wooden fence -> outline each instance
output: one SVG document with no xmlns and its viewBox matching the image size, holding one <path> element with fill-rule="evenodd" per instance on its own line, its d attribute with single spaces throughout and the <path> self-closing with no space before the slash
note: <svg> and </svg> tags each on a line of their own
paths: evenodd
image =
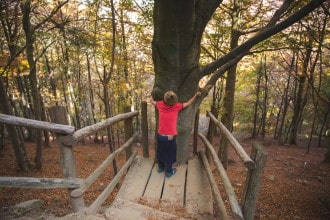
<svg viewBox="0 0 330 220">
<path fill-rule="evenodd" d="M 233 187 L 229 179 L 228 175 L 211 143 L 208 140 L 201 132 L 197 134 L 201 138 L 205 145 L 207 150 L 207 154 L 210 154 L 223 182 L 224 187 L 230 204 L 234 219 L 253 219 L 256 207 L 260 181 L 267 157 L 266 153 L 260 144 L 254 143 L 252 150 L 251 157 L 247 155 L 244 149 L 222 123 L 217 120 L 212 113 L 208 112 L 208 116 L 210 117 L 210 123 L 214 123 L 218 127 L 219 127 L 224 137 L 228 139 L 231 145 L 235 150 L 244 164 L 248 169 L 241 206 L 239 203 Z M 203 150 L 200 150 L 200 155 L 207 172 L 211 187 L 217 207 L 220 212 L 221 219 L 228 219 L 227 211 L 211 170 L 208 160 L 208 158 Z M 195 131 L 198 130 L 195 123 Z"/>
<path fill-rule="evenodd" d="M 74 127 L 67 125 L 65 107 L 57 106 L 50 109 L 50 113 L 53 123 L 46 122 L 12 116 L 8 115 L 0 114 L 0 122 L 13 125 L 21 126 L 50 131 L 55 133 L 60 152 L 60 162 L 65 178 L 41 178 L 19 177 L 0 177 L 0 187 L 40 188 L 44 189 L 65 188 L 69 189 L 71 203 L 74 213 L 85 209 L 86 213 L 91 214 L 96 213 L 100 207 L 113 190 L 125 172 L 132 163 L 137 153 L 136 151 L 132 152 L 132 145 L 137 137 L 137 133 L 133 133 L 133 129 L 132 118 L 138 115 L 137 111 L 120 114 L 90 126 L 85 127 L 74 132 Z M 123 120 L 125 124 L 125 137 L 126 141 L 123 145 L 113 152 L 102 162 L 100 166 L 85 179 L 77 178 L 74 156 L 72 149 L 72 145 L 86 137 L 95 133 Z M 83 193 L 89 188 L 115 158 L 118 155 L 124 151 L 126 152 L 126 162 L 123 166 L 95 201 L 87 208 L 83 198 Z"/>
<path fill-rule="evenodd" d="M 43 122 L 6 115 L 0 114 L 0 122 L 15 125 L 41 129 L 55 132 L 57 141 L 60 148 L 61 164 L 65 178 L 37 178 L 15 177 L 0 177 L 0 187 L 44 188 L 42 189 L 59 188 L 68 188 L 70 195 L 72 207 L 74 212 L 85 210 L 86 213 L 91 214 L 96 213 L 102 204 L 111 193 L 119 181 L 133 161 L 137 153 L 132 151 L 132 144 L 138 135 L 133 132 L 132 120 L 139 112 L 129 112 L 115 116 L 93 125 L 74 131 L 74 127 L 66 125 L 65 107 L 55 107 L 49 110 L 53 123 Z M 193 152 L 197 154 L 197 137 L 199 136 L 205 145 L 207 153 L 212 159 L 219 173 L 224 185 L 224 188 L 228 197 L 234 219 L 253 219 L 255 211 L 260 182 L 267 155 L 261 146 L 257 144 L 253 145 L 251 156 L 249 156 L 238 142 L 220 121 L 219 122 L 211 113 L 207 113 L 210 118 L 210 122 L 219 127 L 222 133 L 229 141 L 248 170 L 243 193 L 241 204 L 239 203 L 233 187 L 228 177 L 227 173 L 211 143 L 204 135 L 198 132 L 198 112 L 195 119 L 194 140 Z M 76 178 L 76 175 L 72 145 L 84 138 L 123 120 L 125 121 L 125 135 L 126 143 L 113 152 L 104 160 L 100 166 L 85 179 Z M 102 173 L 106 168 L 118 155 L 125 151 L 126 153 L 126 162 L 104 190 L 94 202 L 87 208 L 82 197 L 84 193 Z M 208 158 L 203 150 L 198 150 L 199 154 L 202 160 L 208 176 L 216 205 L 220 213 L 221 219 L 228 219 L 227 211 L 211 170 L 209 163 Z M 147 111 L 147 103 L 142 101 L 142 109 L 141 118 L 143 153 L 143 157 L 149 157 Z"/>
</svg>

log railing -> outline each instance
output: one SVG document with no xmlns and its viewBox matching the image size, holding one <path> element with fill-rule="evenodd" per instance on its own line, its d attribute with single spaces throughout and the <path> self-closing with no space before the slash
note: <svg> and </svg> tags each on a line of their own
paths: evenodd
<svg viewBox="0 0 330 220">
<path fill-rule="evenodd" d="M 222 123 L 217 120 L 210 112 L 207 113 L 210 119 L 221 131 L 225 138 L 227 138 L 244 164 L 248 169 L 248 171 L 245 183 L 244 191 L 241 206 L 239 203 L 233 187 L 224 167 L 212 145 L 202 133 L 197 133 L 205 145 L 207 150 L 211 156 L 223 182 L 225 191 L 228 198 L 234 219 L 253 219 L 254 216 L 261 177 L 267 157 L 267 153 L 263 150 L 262 146 L 257 143 L 253 144 L 251 156 L 248 156 L 244 149 Z M 228 219 L 228 216 L 222 197 L 213 177 L 207 157 L 204 151 L 200 150 L 200 155 L 207 172 L 213 194 L 219 211 L 221 219 Z M 195 128 L 195 130 L 199 128 Z"/>
<path fill-rule="evenodd" d="M 65 134 L 69 135 L 74 133 L 75 128 L 72 126 L 60 124 L 52 123 L 30 119 L 23 118 L 10 115 L 2 114 L 0 112 L 0 122 L 2 123 L 20 126 L 27 127 L 31 127 L 31 128 L 47 130 L 53 132 Z"/>
<path fill-rule="evenodd" d="M 53 123 L 45 122 L 8 115 L 0 114 L 0 123 L 15 125 L 50 131 L 56 134 L 57 143 L 60 149 L 60 159 L 61 165 L 65 178 L 40 178 L 18 177 L 0 177 L 0 187 L 38 188 L 44 189 L 65 188 L 69 189 L 72 207 L 74 212 L 84 211 L 90 214 L 96 213 L 97 211 L 116 186 L 125 172 L 132 163 L 138 152 L 132 152 L 132 143 L 137 139 L 137 134 L 133 132 L 132 118 L 139 114 L 137 111 L 120 114 L 90 126 L 85 127 L 74 132 L 74 127 L 67 125 L 65 107 L 57 106 L 49 109 Z M 130 134 L 130 136 L 125 135 L 126 142 L 119 148 L 108 156 L 96 170 L 85 179 L 77 178 L 75 163 L 72 146 L 74 144 L 86 137 L 95 133 L 123 120 L 125 121 L 125 134 Z M 126 151 L 126 162 L 104 190 L 94 202 L 87 208 L 83 199 L 83 194 L 97 179 L 113 160 L 123 151 Z"/>
<path fill-rule="evenodd" d="M 64 188 L 68 188 L 70 195 L 73 212 L 84 211 L 89 214 L 96 213 L 104 201 L 111 193 L 133 161 L 137 153 L 132 151 L 132 144 L 138 135 L 133 132 L 132 118 L 138 115 L 138 112 L 129 112 L 115 116 L 93 125 L 74 131 L 74 127 L 66 125 L 65 107 L 55 107 L 50 109 L 50 113 L 53 123 L 43 122 L 0 114 L 0 123 L 3 123 L 40 129 L 55 132 L 57 141 L 60 148 L 60 157 L 61 164 L 65 178 L 37 178 L 15 177 L 0 177 L 0 187 L 43 188 L 41 189 Z M 259 144 L 254 144 L 252 150 L 251 157 L 247 154 L 243 148 L 222 123 L 217 120 L 210 112 L 208 115 L 214 124 L 219 127 L 224 135 L 229 141 L 244 164 L 248 169 L 243 195 L 240 205 L 226 171 L 212 145 L 204 135 L 198 132 L 198 123 L 195 123 L 194 142 L 194 152 L 197 152 L 197 136 L 199 136 L 204 143 L 208 153 L 212 158 L 217 169 L 224 184 L 224 188 L 228 197 L 234 219 L 253 219 L 254 215 L 261 176 L 266 161 L 267 155 Z M 123 120 L 125 121 L 125 135 L 126 143 L 113 152 L 102 162 L 100 166 L 85 179 L 77 178 L 73 152 L 72 145 L 86 137 Z M 88 207 L 86 207 L 83 199 L 84 192 L 89 188 L 116 157 L 116 156 L 126 151 L 126 162 L 104 190 L 94 202 Z M 199 152 L 207 173 L 215 200 L 222 219 L 228 219 L 228 215 L 222 198 L 209 164 L 208 158 L 202 149 Z M 147 102 L 142 102 L 142 126 L 143 156 L 149 157 L 148 144 L 148 140 L 147 113 Z M 198 121 L 197 115 L 195 120 Z"/>
</svg>

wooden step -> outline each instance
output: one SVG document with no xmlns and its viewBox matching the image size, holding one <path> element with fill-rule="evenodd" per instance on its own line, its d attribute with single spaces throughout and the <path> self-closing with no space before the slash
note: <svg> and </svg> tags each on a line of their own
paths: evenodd
<svg viewBox="0 0 330 220">
<path fill-rule="evenodd" d="M 179 219 L 183 220 L 186 218 L 180 218 L 177 216 L 160 211 L 140 204 L 123 199 L 119 198 L 117 198 L 110 208 L 106 211 L 105 215 L 107 219 L 122 220 L 148 220 L 153 219 L 158 220 L 175 220 Z"/>
<path fill-rule="evenodd" d="M 168 178 L 166 176 L 165 180 L 163 194 L 161 200 L 162 204 L 165 205 L 170 205 L 174 204 L 178 206 L 183 207 L 184 205 L 184 199 L 185 181 L 187 166 L 188 165 L 184 164 L 177 167 L 175 168 L 177 169 L 176 174 Z"/>
<path fill-rule="evenodd" d="M 151 158 L 143 158 L 139 157 L 132 165 L 128 172 L 115 200 L 110 208 L 106 212 L 115 219 L 131 219 L 131 215 L 133 220 L 144 219 L 155 214 L 155 218 L 149 219 L 173 219 L 178 219 L 177 216 L 183 216 L 189 219 L 213 219 L 213 208 L 212 191 L 206 173 L 200 160 L 197 158 L 190 159 L 187 164 L 178 166 L 176 174 L 169 178 L 165 176 L 164 172 L 160 173 L 157 172 L 158 167 Z"/>
<path fill-rule="evenodd" d="M 151 203 L 159 202 L 159 201 L 161 198 L 164 182 L 164 172 L 160 173 L 158 173 L 158 166 L 159 165 L 155 164 L 152 170 L 149 181 L 146 188 L 145 192 L 143 196 L 144 199 Z"/>
<path fill-rule="evenodd" d="M 209 218 L 206 216 L 213 216 L 213 203 L 211 187 L 206 173 L 202 163 L 198 158 L 193 158 L 188 161 L 187 183 L 186 188 L 186 208 L 188 213 L 195 215 L 199 215 L 201 216 L 197 219 L 201 219 L 205 215 L 207 220 Z"/>
<path fill-rule="evenodd" d="M 121 187 L 117 195 L 117 197 L 128 200 L 132 201 L 136 201 L 140 198 L 141 198 L 143 194 L 150 175 L 150 173 L 154 163 L 154 160 L 150 158 L 146 158 L 138 157 L 129 170 Z"/>
</svg>

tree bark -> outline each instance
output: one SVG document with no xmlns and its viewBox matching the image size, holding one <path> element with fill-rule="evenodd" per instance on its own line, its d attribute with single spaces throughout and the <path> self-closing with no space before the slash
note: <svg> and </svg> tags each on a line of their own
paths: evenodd
<svg viewBox="0 0 330 220">
<path fill-rule="evenodd" d="M 29 77 L 33 99 L 33 103 L 34 117 L 35 120 L 41 120 L 41 105 L 40 96 L 38 88 L 37 73 L 36 68 L 36 64 L 34 56 L 34 50 L 33 46 L 34 42 L 34 32 L 32 26 L 30 22 L 31 4 L 31 0 L 26 0 L 21 6 L 23 17 L 23 28 L 25 33 L 26 45 L 26 54 L 30 69 L 29 73 Z M 43 150 L 42 141 L 43 134 L 41 130 L 36 130 L 36 146 L 35 165 L 37 170 L 41 170 L 42 166 L 42 154 Z"/>
<path fill-rule="evenodd" d="M 152 45 L 152 57 L 154 62 L 155 80 L 153 94 L 155 100 L 162 100 L 163 94 L 167 91 L 171 90 L 177 93 L 180 102 L 188 101 L 198 89 L 198 84 L 201 77 L 199 67 L 200 43 L 204 28 L 220 1 L 211 1 L 207 4 L 203 4 L 203 1 L 196 1 L 184 0 L 180 1 L 172 0 L 156 0 L 154 6 L 154 35 Z M 180 112 L 178 123 L 178 134 L 177 142 L 178 146 L 177 151 L 177 161 L 179 164 L 187 162 L 188 157 L 189 138 L 193 125 L 194 118 L 198 105 L 194 105 Z"/>
</svg>

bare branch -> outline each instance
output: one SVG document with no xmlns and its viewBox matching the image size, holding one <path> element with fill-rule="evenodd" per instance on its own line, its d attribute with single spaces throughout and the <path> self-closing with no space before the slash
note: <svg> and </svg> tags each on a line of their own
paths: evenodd
<svg viewBox="0 0 330 220">
<path fill-rule="evenodd" d="M 324 2 L 327 0 L 311 0 L 310 2 L 294 14 L 288 17 L 288 18 L 277 24 L 272 26 L 267 26 L 257 34 L 253 37 L 231 51 L 219 59 L 211 63 L 206 66 L 201 68 L 201 77 L 208 75 L 217 70 L 217 73 L 213 75 L 207 84 L 213 84 L 218 80 L 214 77 L 219 77 L 233 65 L 240 61 L 249 51 L 252 47 L 270 37 L 282 31 L 293 24 L 305 17 Z"/>
</svg>

